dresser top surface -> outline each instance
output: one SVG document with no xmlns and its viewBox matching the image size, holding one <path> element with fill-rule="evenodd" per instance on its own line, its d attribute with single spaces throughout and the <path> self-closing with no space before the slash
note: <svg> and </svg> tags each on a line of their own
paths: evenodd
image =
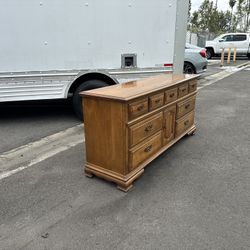
<svg viewBox="0 0 250 250">
<path fill-rule="evenodd" d="M 132 81 L 120 84 L 110 86 L 102 88 L 84 91 L 79 94 L 84 97 L 99 97 L 109 99 L 121 100 L 125 101 L 133 99 L 144 95 L 153 92 L 167 88 L 189 80 L 195 79 L 200 75 L 176 74 L 169 73 L 166 73 L 153 77 Z"/>
</svg>

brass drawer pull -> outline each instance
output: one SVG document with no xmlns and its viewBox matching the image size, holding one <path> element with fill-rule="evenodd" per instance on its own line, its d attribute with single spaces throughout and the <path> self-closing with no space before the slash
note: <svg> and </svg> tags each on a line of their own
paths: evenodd
<svg viewBox="0 0 250 250">
<path fill-rule="evenodd" d="M 150 132 L 152 130 L 153 126 L 152 124 L 150 125 L 149 125 L 145 128 L 145 132 Z"/>
<path fill-rule="evenodd" d="M 188 120 L 184 122 L 184 124 L 185 126 L 189 124 L 189 120 Z"/>
<path fill-rule="evenodd" d="M 195 85 L 197 84 L 193 84 L 189 86 L 192 88 L 195 88 Z"/>
<path fill-rule="evenodd" d="M 175 96 L 175 93 L 173 93 L 168 96 L 171 98 Z"/>
<path fill-rule="evenodd" d="M 155 103 L 158 104 L 161 100 L 162 99 L 159 99 L 155 100 Z"/>
<path fill-rule="evenodd" d="M 151 151 L 152 147 L 152 145 L 149 146 L 144 149 L 144 153 L 145 151 L 146 153 Z"/>
<path fill-rule="evenodd" d="M 186 91 L 186 88 L 185 88 L 181 90 L 183 91 L 182 92 Z"/>
<path fill-rule="evenodd" d="M 142 111 L 144 109 L 144 105 L 139 105 L 141 106 L 137 107 L 137 111 Z"/>
<path fill-rule="evenodd" d="M 190 106 L 190 104 L 187 104 L 185 107 L 185 109 L 188 109 Z"/>
</svg>

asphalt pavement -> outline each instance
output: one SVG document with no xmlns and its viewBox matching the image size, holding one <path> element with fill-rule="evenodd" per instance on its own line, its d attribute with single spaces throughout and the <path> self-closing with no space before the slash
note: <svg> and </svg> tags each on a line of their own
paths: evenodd
<svg viewBox="0 0 250 250">
<path fill-rule="evenodd" d="M 224 249 L 250 249 L 250 153 L 249 111 L 250 103 L 250 71 L 245 69 L 199 90 L 197 101 L 197 110 L 196 115 L 197 131 L 195 135 L 184 138 L 155 160 L 147 167 L 142 177 L 134 183 L 134 188 L 126 194 L 116 189 L 115 185 L 97 178 L 89 179 L 83 175 L 83 167 L 85 159 L 85 145 L 80 144 L 0 181 L 0 250 L 28 249 L 37 250 L 106 249 L 183 249 L 187 250 Z"/>
<path fill-rule="evenodd" d="M 11 103 L 0 103 L 0 136 L 1 140 L 0 147 L 0 154 L 7 151 L 37 140 L 60 131 L 74 126 L 81 123 L 76 117 L 71 106 L 71 102 L 62 100 L 56 100 L 54 101 L 19 102 Z"/>
</svg>

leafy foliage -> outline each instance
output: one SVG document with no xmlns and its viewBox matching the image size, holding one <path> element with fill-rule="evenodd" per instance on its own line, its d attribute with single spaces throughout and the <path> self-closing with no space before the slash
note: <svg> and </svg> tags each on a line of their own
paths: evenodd
<svg viewBox="0 0 250 250">
<path fill-rule="evenodd" d="M 190 18 L 189 29 L 193 32 L 207 32 L 217 34 L 224 33 L 232 31 L 242 31 L 246 32 L 250 27 L 250 0 L 228 0 L 228 5 L 231 9 L 231 11 L 228 10 L 224 11 L 219 11 L 217 7 L 217 0 L 215 4 L 213 0 L 203 0 L 198 10 L 193 12 Z M 236 7 L 235 12 L 234 9 L 235 5 Z"/>
</svg>

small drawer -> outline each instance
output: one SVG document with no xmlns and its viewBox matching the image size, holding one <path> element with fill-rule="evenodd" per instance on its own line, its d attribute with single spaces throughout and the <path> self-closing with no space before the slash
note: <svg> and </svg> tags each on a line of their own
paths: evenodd
<svg viewBox="0 0 250 250">
<path fill-rule="evenodd" d="M 156 109 L 162 106 L 163 106 L 164 102 L 164 93 L 160 93 L 160 94 L 153 95 L 149 97 L 149 109 L 152 110 Z"/>
<path fill-rule="evenodd" d="M 194 124 L 194 111 L 190 112 L 190 113 L 186 115 L 182 118 L 176 121 L 176 136 L 178 136 L 185 132 L 186 130 Z"/>
<path fill-rule="evenodd" d="M 198 81 L 194 80 L 190 82 L 189 83 L 189 93 L 196 91 L 197 87 L 197 82 Z"/>
<path fill-rule="evenodd" d="M 158 131 L 162 129 L 163 125 L 163 117 L 162 112 L 158 114 L 134 125 L 129 128 L 129 135 L 130 147 L 131 147 L 142 141 L 147 138 L 151 136 Z"/>
<path fill-rule="evenodd" d="M 188 83 L 187 83 L 180 85 L 178 88 L 178 98 L 182 97 L 188 94 Z"/>
<path fill-rule="evenodd" d="M 177 92 L 178 94 L 177 88 L 173 88 L 175 89 L 172 89 L 165 91 L 165 104 L 170 103 L 176 100 L 177 98 Z"/>
<path fill-rule="evenodd" d="M 129 118 L 132 119 L 133 119 L 148 112 L 148 98 L 144 98 L 146 99 L 143 99 L 139 101 L 134 102 L 129 104 Z"/>
<path fill-rule="evenodd" d="M 129 157 L 130 171 L 134 169 L 139 166 L 139 164 L 146 160 L 151 156 L 157 152 L 162 146 L 162 132 L 160 132 L 150 139 L 145 143 L 133 150 L 130 150 L 129 153 Z"/>
<path fill-rule="evenodd" d="M 193 96 L 192 97 L 185 100 L 177 103 L 177 116 L 176 114 L 177 119 L 188 113 L 194 109 L 195 107 L 195 98 L 197 97 Z"/>
</svg>

